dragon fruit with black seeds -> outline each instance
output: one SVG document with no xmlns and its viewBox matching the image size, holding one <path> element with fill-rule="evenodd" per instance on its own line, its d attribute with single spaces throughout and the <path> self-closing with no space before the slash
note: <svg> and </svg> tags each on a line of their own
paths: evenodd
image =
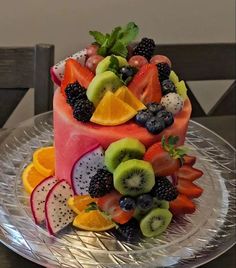
<svg viewBox="0 0 236 268">
<path fill-rule="evenodd" d="M 46 198 L 45 205 L 46 226 L 50 234 L 54 235 L 65 227 L 72 222 L 75 216 L 74 212 L 70 209 L 67 203 L 69 198 L 73 196 L 73 191 L 71 187 L 65 180 L 61 180 L 56 184 L 53 187 L 49 192 Z"/>
<path fill-rule="evenodd" d="M 104 152 L 103 147 L 99 146 L 95 148 L 94 148 L 82 156 L 74 165 L 71 176 L 71 183 L 75 194 L 80 195 L 84 195 L 88 194 L 88 191 L 91 178 L 96 174 L 98 169 L 102 169 L 105 168 L 104 159 Z"/>
<path fill-rule="evenodd" d="M 42 223 L 45 219 L 45 203 L 46 197 L 48 193 L 52 188 L 58 181 L 57 179 L 53 177 L 51 177 L 44 179 L 42 182 L 37 185 L 31 194 L 30 198 L 30 202 L 32 214 L 34 218 L 36 224 L 38 224 Z"/>
<path fill-rule="evenodd" d="M 87 49 L 84 49 L 70 56 L 56 64 L 52 67 L 51 67 L 50 71 L 51 77 L 54 83 L 58 85 L 59 87 L 61 84 L 62 79 L 63 81 L 64 76 L 65 64 L 66 60 L 70 59 L 70 58 L 74 59 L 83 65 L 84 65 L 86 60 L 87 54 Z"/>
<path fill-rule="evenodd" d="M 183 108 L 184 103 L 182 98 L 179 94 L 175 93 L 169 93 L 165 95 L 161 98 L 161 103 L 165 108 L 168 112 L 170 112 L 174 115 L 180 112 Z"/>
</svg>

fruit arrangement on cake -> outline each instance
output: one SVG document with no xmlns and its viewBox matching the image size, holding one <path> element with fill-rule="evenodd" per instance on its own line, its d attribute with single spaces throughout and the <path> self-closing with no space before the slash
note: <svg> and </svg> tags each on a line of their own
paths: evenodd
<svg viewBox="0 0 236 268">
<path fill-rule="evenodd" d="M 191 111 L 191 104 L 188 98 L 186 85 L 172 69 L 172 64 L 169 58 L 159 54 L 154 40 L 144 37 L 137 44 L 132 45 L 139 32 L 138 26 L 132 22 L 123 27 L 116 27 L 109 35 L 96 31 L 89 31 L 95 40 L 89 46 L 57 64 L 51 68 L 51 77 L 58 87 L 54 95 L 54 146 L 39 148 L 33 155 L 33 162 L 27 166 L 22 175 L 24 187 L 29 194 L 32 214 L 36 224 L 45 224 L 50 234 L 54 235 L 71 223 L 77 228 L 90 231 L 99 231 L 114 230 L 115 236 L 134 242 L 142 237 L 154 237 L 163 233 L 172 221 L 172 217 L 181 217 L 181 215 L 194 213 L 197 207 L 193 199 L 201 196 L 203 189 L 194 182 L 204 174 L 194 166 L 197 157 L 189 155 L 184 143 Z"/>
</svg>

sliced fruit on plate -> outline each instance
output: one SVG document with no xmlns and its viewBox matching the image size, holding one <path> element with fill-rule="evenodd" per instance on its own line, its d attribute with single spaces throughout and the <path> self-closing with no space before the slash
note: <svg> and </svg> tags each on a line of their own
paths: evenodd
<svg viewBox="0 0 236 268">
<path fill-rule="evenodd" d="M 161 86 L 158 77 L 158 71 L 156 65 L 152 64 L 146 64 L 142 66 L 138 72 L 133 78 L 131 82 L 128 86 L 128 87 L 133 94 L 140 100 L 145 104 L 151 102 L 160 102 L 162 95 L 161 90 Z"/>
<path fill-rule="evenodd" d="M 103 72 L 107 71 L 110 64 L 110 62 L 111 56 L 109 56 L 105 57 L 102 61 L 101 60 L 97 66 L 96 70 L 96 74 L 99 74 Z M 119 65 L 120 68 L 124 66 L 128 66 L 128 63 L 126 59 L 120 56 L 113 56 L 116 57 L 118 59 Z"/>
<path fill-rule="evenodd" d="M 169 77 L 170 80 L 175 84 L 179 82 L 179 79 L 176 73 L 172 70 L 171 71 Z"/>
<path fill-rule="evenodd" d="M 93 115 L 90 120 L 92 122 L 100 125 L 111 126 L 119 125 L 124 123 L 128 121 L 135 116 L 137 112 L 131 107 L 127 104 L 114 95 L 111 91 L 107 91 L 106 93 L 98 105 Z"/>
<path fill-rule="evenodd" d="M 36 170 L 44 176 L 47 177 L 54 175 L 55 171 L 55 150 L 53 146 L 48 146 L 50 147 L 44 147 L 40 148 L 34 152 L 33 157 L 33 163 Z"/>
<path fill-rule="evenodd" d="M 196 207 L 193 201 L 186 196 L 182 194 L 179 194 L 177 198 L 169 203 L 170 207 L 170 212 L 171 210 L 172 214 L 178 216 L 176 215 L 187 214 L 191 214 L 195 212 L 196 208 Z"/>
<path fill-rule="evenodd" d="M 203 189 L 195 184 L 188 180 L 178 179 L 177 189 L 179 192 L 180 193 L 185 195 L 190 198 L 196 198 L 200 197 L 203 191 Z"/>
<path fill-rule="evenodd" d="M 187 88 L 184 81 L 182 80 L 176 83 L 175 84 L 176 89 L 177 93 L 181 96 L 183 100 L 187 99 L 188 95 L 187 97 Z"/>
<path fill-rule="evenodd" d="M 185 165 L 188 165 L 193 166 L 194 165 L 196 161 L 196 157 L 194 156 L 186 155 L 183 157 L 184 161 L 183 161 Z"/>
<path fill-rule="evenodd" d="M 181 179 L 189 181 L 193 181 L 200 178 L 203 174 L 204 173 L 200 170 L 192 167 L 192 166 L 185 164 L 174 174 L 177 176 L 177 180 L 181 180 Z"/>
<path fill-rule="evenodd" d="M 22 174 L 22 178 L 24 189 L 25 189 L 27 193 L 31 193 L 34 189 L 41 181 L 45 179 L 45 176 L 38 172 L 35 168 L 33 163 L 30 163 L 24 170 Z"/>
<path fill-rule="evenodd" d="M 77 196 L 70 197 L 67 204 L 76 214 L 78 214 L 85 210 L 90 203 L 95 202 L 96 202 L 96 199 L 91 197 L 88 195 L 75 195 Z"/>
<path fill-rule="evenodd" d="M 123 86 L 119 88 L 115 93 L 116 96 L 129 105 L 134 109 L 137 111 L 147 108 L 146 107 L 126 86 Z"/>
<path fill-rule="evenodd" d="M 107 194 L 104 196 L 97 199 L 97 204 L 100 209 L 105 212 L 109 214 L 114 221 L 118 223 L 123 224 L 129 221 L 132 217 L 134 213 L 134 210 L 126 211 L 122 210 L 119 204 L 120 199 L 122 196 L 121 194 L 116 191 L 112 191 L 112 192 Z"/>
<path fill-rule="evenodd" d="M 68 84 L 73 83 L 77 81 L 83 87 L 87 89 L 94 76 L 94 74 L 86 67 L 85 67 L 75 60 L 73 59 L 68 59 L 66 62 L 65 66 L 65 70 L 64 77 L 61 83 L 61 91 L 64 96 L 65 96 L 65 88 L 66 88 Z"/>
</svg>

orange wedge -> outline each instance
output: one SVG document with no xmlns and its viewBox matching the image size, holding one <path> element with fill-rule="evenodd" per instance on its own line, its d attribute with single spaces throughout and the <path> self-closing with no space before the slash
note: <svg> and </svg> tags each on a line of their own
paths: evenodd
<svg viewBox="0 0 236 268">
<path fill-rule="evenodd" d="M 73 223 L 74 226 L 79 228 L 83 230 L 92 231 L 103 231 L 111 229 L 115 227 L 115 223 L 110 220 L 109 218 L 98 210 L 92 210 L 88 212 L 86 212 L 84 211 L 77 215 L 74 220 Z"/>
<path fill-rule="evenodd" d="M 34 163 L 30 163 L 24 170 L 22 174 L 22 177 L 23 185 L 27 193 L 28 191 L 29 195 L 34 189 L 41 181 L 45 179 L 45 176 L 41 175 L 35 168 L 33 164 Z"/>
<path fill-rule="evenodd" d="M 77 214 L 78 214 L 87 208 L 88 205 L 93 202 L 96 202 L 96 199 L 91 197 L 89 196 L 91 195 L 80 195 L 82 196 L 76 195 L 78 196 L 74 196 L 70 198 L 69 198 L 68 202 L 68 206 Z"/>
<path fill-rule="evenodd" d="M 33 163 L 36 170 L 40 173 L 46 177 L 48 177 L 54 175 L 55 169 L 55 154 L 54 147 L 52 146 L 48 147 L 43 147 L 35 151 L 33 155 Z"/>
<path fill-rule="evenodd" d="M 102 99 L 99 103 L 93 115 L 90 120 L 91 122 L 102 125 L 109 126 L 113 126 L 122 124 L 126 122 L 132 118 L 136 115 L 137 111 L 130 106 L 126 103 L 114 95 L 111 91 L 107 91 Z"/>
<path fill-rule="evenodd" d="M 146 107 L 126 86 L 122 86 L 115 92 L 115 96 L 116 96 L 129 105 L 134 109 L 137 111 L 147 108 Z"/>
</svg>

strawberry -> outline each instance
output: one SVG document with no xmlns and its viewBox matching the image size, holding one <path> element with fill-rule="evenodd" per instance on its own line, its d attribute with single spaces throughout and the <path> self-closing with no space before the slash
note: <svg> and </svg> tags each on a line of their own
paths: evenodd
<svg viewBox="0 0 236 268">
<path fill-rule="evenodd" d="M 166 141 L 165 137 L 162 138 L 162 141 L 154 144 L 148 149 L 144 156 L 144 160 L 149 162 L 151 163 L 154 170 L 154 173 L 159 176 L 167 176 L 171 175 L 177 171 L 180 168 L 182 159 L 184 154 L 184 150 L 179 147 L 177 148 L 176 149 L 175 145 L 178 141 L 178 137 L 174 136 L 170 136 Z"/>
<path fill-rule="evenodd" d="M 190 198 L 197 198 L 202 195 L 203 190 L 202 188 L 196 185 L 190 181 L 181 179 L 179 179 L 178 182 L 177 186 L 176 186 L 179 193 L 183 194 Z"/>
<path fill-rule="evenodd" d="M 97 199 L 97 204 L 100 209 L 105 212 L 109 214 L 114 221 L 118 223 L 123 224 L 129 221 L 132 217 L 134 213 L 134 210 L 129 211 L 125 211 L 120 208 L 119 201 L 122 196 L 121 194 L 115 191 L 112 191 L 104 196 Z"/>
<path fill-rule="evenodd" d="M 182 179 L 190 181 L 193 181 L 199 178 L 203 175 L 203 172 L 201 170 L 194 168 L 193 167 L 186 164 L 185 164 L 174 174 L 177 176 L 177 180 L 181 180 Z"/>
<path fill-rule="evenodd" d="M 161 86 L 158 77 L 158 70 L 155 64 L 146 64 L 142 66 L 138 72 L 133 78 L 128 87 L 137 98 L 141 100 L 144 104 L 151 102 L 160 102 L 162 95 L 161 90 Z"/>
<path fill-rule="evenodd" d="M 196 157 L 194 156 L 185 155 L 183 158 L 184 162 L 184 164 L 192 166 L 194 165 L 196 161 Z"/>
<path fill-rule="evenodd" d="M 62 80 L 61 87 L 61 91 L 64 96 L 65 94 L 65 89 L 69 83 L 73 83 L 77 81 L 83 87 L 87 89 L 87 88 L 94 76 L 94 75 L 88 68 L 81 65 L 80 63 L 73 59 L 69 59 L 66 61 L 65 68 L 64 79 Z"/>
<path fill-rule="evenodd" d="M 170 207 L 170 211 L 171 211 L 173 215 L 187 214 L 191 214 L 195 212 L 196 208 L 196 207 L 192 200 L 189 199 L 189 198 L 182 194 L 179 194 L 177 198 L 169 203 Z"/>
</svg>

